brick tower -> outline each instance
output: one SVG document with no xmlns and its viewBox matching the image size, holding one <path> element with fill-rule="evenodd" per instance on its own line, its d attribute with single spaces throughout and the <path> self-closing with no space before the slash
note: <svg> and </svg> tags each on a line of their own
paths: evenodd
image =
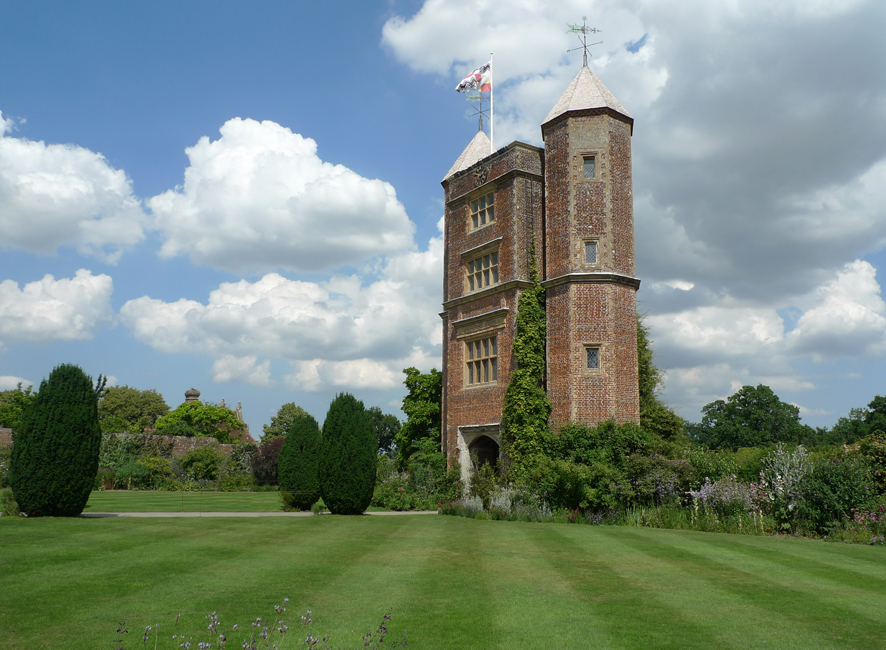
<svg viewBox="0 0 886 650">
<path fill-rule="evenodd" d="M 632 118 L 588 67 L 584 66 L 542 124 L 545 150 L 517 141 L 491 154 L 489 138 L 480 130 L 441 182 L 445 193 L 444 312 L 442 443 L 449 460 L 460 460 L 465 479 L 469 474 L 468 454 L 496 463 L 499 455 L 502 402 L 513 368 L 511 348 L 514 339 L 518 296 L 529 284 L 529 250 L 534 244 L 547 297 L 547 390 L 553 406 L 552 424 L 555 428 L 570 421 L 594 423 L 613 417 L 619 422 L 639 421 L 635 293 L 640 284 L 634 275 L 631 158 Z"/>
<path fill-rule="evenodd" d="M 633 119 L 590 69 L 585 65 L 542 123 L 546 166 L 545 278 L 547 317 L 547 391 L 553 407 L 552 422 L 555 426 L 571 421 L 596 423 L 613 417 L 617 422 L 639 421 L 636 322 L 636 292 L 640 285 L 635 274 L 632 196 L 631 140 Z"/>
</svg>

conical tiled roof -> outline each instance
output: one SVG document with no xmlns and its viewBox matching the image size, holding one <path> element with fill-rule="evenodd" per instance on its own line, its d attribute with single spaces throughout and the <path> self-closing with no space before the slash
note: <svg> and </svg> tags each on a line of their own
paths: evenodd
<svg viewBox="0 0 886 650">
<path fill-rule="evenodd" d="M 470 167 L 480 160 L 491 154 L 491 143 L 489 139 L 482 130 L 479 130 L 469 144 L 456 161 L 444 178 L 444 181 L 453 175 Z"/>
<path fill-rule="evenodd" d="M 586 65 L 576 76 L 542 123 L 545 124 L 566 112 L 599 108 L 609 108 L 629 118 L 634 119 L 611 93 L 602 82 Z"/>
</svg>

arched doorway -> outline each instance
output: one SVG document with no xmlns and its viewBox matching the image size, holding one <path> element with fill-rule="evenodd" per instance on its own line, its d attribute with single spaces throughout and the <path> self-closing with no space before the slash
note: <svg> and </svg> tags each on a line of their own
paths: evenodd
<svg viewBox="0 0 886 650">
<path fill-rule="evenodd" d="M 493 470 L 497 470 L 497 466 L 499 457 L 499 444 L 489 436 L 483 435 L 477 438 L 470 444 L 469 449 L 472 460 L 476 454 L 477 469 L 488 462 Z"/>
</svg>

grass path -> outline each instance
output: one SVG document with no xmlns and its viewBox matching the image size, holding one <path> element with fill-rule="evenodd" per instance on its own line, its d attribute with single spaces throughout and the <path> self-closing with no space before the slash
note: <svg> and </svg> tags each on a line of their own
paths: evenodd
<svg viewBox="0 0 886 650">
<path fill-rule="evenodd" d="M 223 623 L 244 623 L 256 616 L 269 616 L 273 604 L 289 596 L 293 623 L 304 608 L 314 609 L 314 634 L 332 631 L 337 646 L 357 647 L 360 634 L 393 609 L 392 633 L 409 629 L 410 648 L 775 648 L 876 648 L 886 646 L 886 551 L 882 548 L 829 544 L 806 540 L 720 535 L 683 531 L 482 521 L 439 516 L 369 517 L 322 517 L 312 518 L 0 520 L 0 644 L 4 648 L 111 648 L 118 619 L 126 615 L 130 632 L 126 648 L 142 647 L 140 627 L 158 621 L 170 636 L 175 615 L 182 612 L 181 626 L 195 632 L 205 627 L 204 615 L 217 609 Z M 297 647 L 304 635 L 298 630 L 285 647 Z"/>
</svg>

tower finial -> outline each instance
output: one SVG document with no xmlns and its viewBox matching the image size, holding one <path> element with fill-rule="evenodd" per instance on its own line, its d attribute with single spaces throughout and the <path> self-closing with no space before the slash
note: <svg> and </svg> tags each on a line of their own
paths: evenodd
<svg viewBox="0 0 886 650">
<path fill-rule="evenodd" d="M 578 38 L 582 46 L 567 50 L 567 53 L 580 49 L 583 49 L 583 67 L 588 67 L 588 48 L 594 45 L 603 43 L 602 42 L 587 44 L 587 34 L 595 34 L 601 31 L 595 28 L 588 27 L 586 24 L 587 17 L 583 16 L 583 24 L 580 26 L 576 24 L 574 25 L 567 24 L 569 28 L 568 33 L 582 34 Z"/>
</svg>

